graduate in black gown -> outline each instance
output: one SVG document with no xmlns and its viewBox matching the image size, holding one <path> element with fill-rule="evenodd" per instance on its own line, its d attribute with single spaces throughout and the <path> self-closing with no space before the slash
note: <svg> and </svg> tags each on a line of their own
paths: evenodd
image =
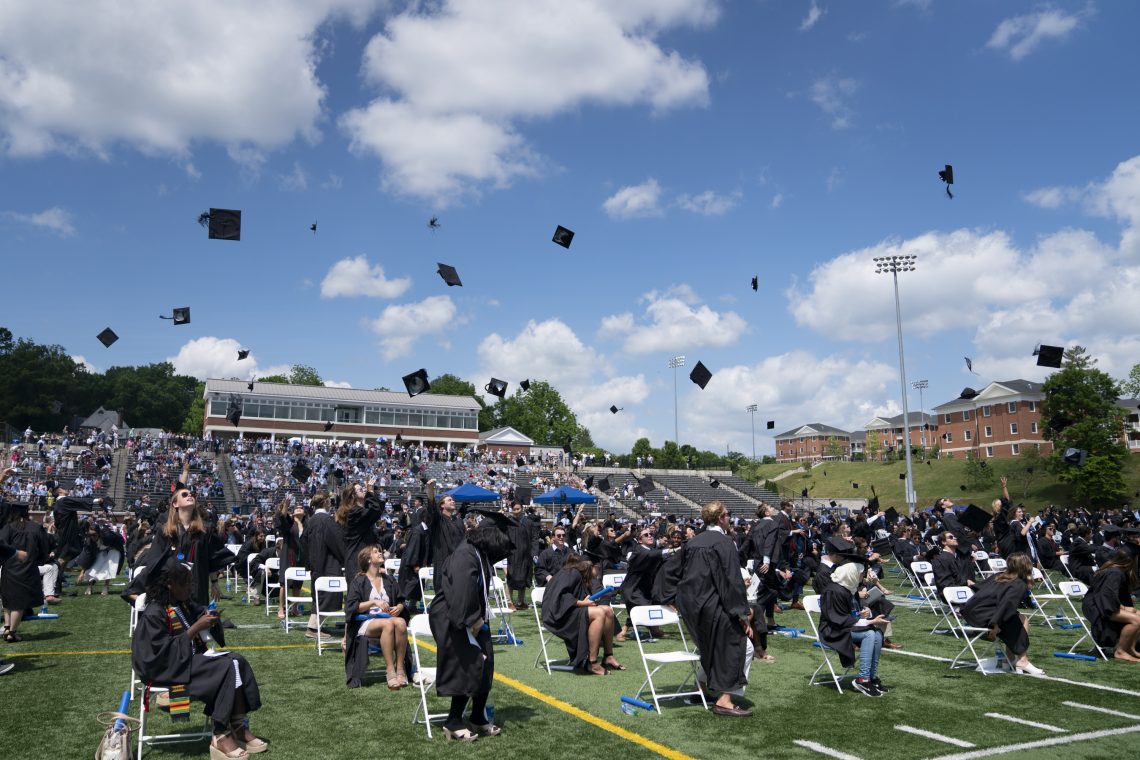
<svg viewBox="0 0 1140 760">
<path fill-rule="evenodd" d="M 550 545 L 545 548 L 539 553 L 537 565 L 535 572 L 535 586 L 546 586 L 550 580 L 565 564 L 571 552 L 566 542 L 567 528 L 561 524 L 557 524 L 552 532 Z"/>
<path fill-rule="evenodd" d="M 356 574 L 350 582 L 345 601 L 346 626 L 345 652 L 346 684 L 348 688 L 361 687 L 367 669 L 370 639 L 377 641 L 386 664 L 386 679 L 389 690 L 396 690 L 408 686 L 406 662 L 408 609 L 399 598 L 395 578 L 385 573 L 384 556 L 376 545 L 360 549 L 356 557 Z M 381 613 L 388 616 L 357 620 L 360 615 L 375 615 Z"/>
<path fill-rule="evenodd" d="M 242 758 L 267 750 L 269 745 L 249 730 L 245 716 L 261 707 L 260 693 L 252 668 L 241 655 L 233 653 L 209 655 L 201 635 L 207 631 L 221 645 L 223 636 L 218 616 L 189 599 L 194 575 L 184 564 L 170 555 L 163 555 L 160 563 L 149 567 L 146 606 L 140 614 L 131 641 L 132 667 L 144 683 L 170 688 L 172 720 L 180 717 L 179 704 L 185 699 L 194 698 L 204 703 L 204 713 L 214 721 L 211 759 Z"/>
<path fill-rule="evenodd" d="M 4 543 L 0 543 L 0 565 L 2 565 L 12 558 L 14 558 L 22 562 L 26 561 L 28 557 L 27 553 L 23 551 Z M 15 668 L 14 663 L 4 660 L 0 657 L 0 675 L 4 675 Z"/>
<path fill-rule="evenodd" d="M 306 516 L 305 508 L 300 504 L 295 504 L 288 496 L 278 506 L 274 516 L 274 531 L 277 537 L 276 551 L 279 562 L 279 580 L 283 581 L 285 571 L 291 567 L 304 566 L 303 545 Z M 287 589 L 283 587 L 279 592 L 278 619 L 284 619 L 286 615 L 285 600 Z M 301 583 L 294 583 L 288 595 L 298 595 Z"/>
<path fill-rule="evenodd" d="M 322 490 L 316 493 L 311 500 L 313 512 L 306 522 L 302 541 L 305 565 L 313 582 L 320 577 L 343 577 L 345 561 L 344 524 L 347 509 L 338 509 L 335 517 L 327 511 L 331 501 L 328 493 Z M 321 594 L 320 612 L 338 612 L 343 607 L 343 596 L 338 593 Z M 307 638 L 328 637 L 319 630 L 319 620 L 315 608 L 308 620 L 306 634 Z M 350 491 L 357 486 L 349 485 L 344 491 Z"/>
<path fill-rule="evenodd" d="M 852 686 L 865 696 L 880 697 L 889 691 L 878 677 L 878 667 L 885 635 L 879 627 L 887 623 L 884 617 L 876 615 L 860 601 L 857 592 L 865 571 L 861 555 L 846 555 L 847 561 L 833 568 L 830 581 L 821 596 L 819 630 L 821 642 L 837 653 L 844 667 L 850 667 L 855 661 L 855 644 L 859 645 L 859 673 Z"/>
<path fill-rule="evenodd" d="M 357 483 L 342 491 L 338 514 L 344 511 L 344 552 L 343 556 L 346 574 L 353 574 L 357 568 L 347 566 L 354 564 L 361 551 L 378 543 L 381 539 L 376 530 L 376 524 L 385 514 L 385 504 L 374 491 L 375 478 L 362 485 Z"/>
<path fill-rule="evenodd" d="M 1027 618 L 1019 612 L 1019 606 L 1027 596 L 1032 580 L 1033 564 L 1027 554 L 1014 553 L 1007 560 L 1007 569 L 982 583 L 971 599 L 962 606 L 961 615 L 970 626 L 991 629 L 991 634 L 997 636 L 1006 646 L 1006 657 L 1004 666 L 1021 674 L 1042 675 L 1045 671 L 1031 664 L 1028 659 L 1029 637 Z"/>
<path fill-rule="evenodd" d="M 1137 568 L 1137 556 L 1140 552 L 1140 546 L 1127 541 L 1118 552 L 1095 573 L 1092 584 L 1082 603 L 1082 610 L 1089 622 L 1093 637 L 1097 644 L 1107 651 L 1113 651 L 1115 659 L 1133 663 L 1140 662 L 1140 650 L 1137 645 L 1140 634 L 1140 614 L 1134 606 L 1131 590 L 1140 585 Z"/>
<path fill-rule="evenodd" d="M 717 695 L 714 712 L 719 715 L 748 718 L 753 711 L 738 707 L 732 700 L 733 695 L 743 695 L 753 654 L 751 616 L 740 568 L 741 564 L 735 543 L 728 536 L 729 512 L 722 502 L 712 501 L 701 510 L 706 530 L 687 542 L 679 553 L 682 557 L 680 577 L 675 594 L 676 606 L 690 631 L 699 650 L 703 684 L 709 692 Z"/>
<path fill-rule="evenodd" d="M 531 586 L 537 552 L 537 547 L 532 545 L 532 536 L 535 532 L 532 528 L 532 519 L 524 514 L 522 502 L 515 500 L 512 505 L 512 516 L 519 525 L 509 528 L 513 549 L 508 559 L 507 578 L 507 588 L 517 596 L 516 609 L 527 609 L 526 598 L 526 589 Z"/>
<path fill-rule="evenodd" d="M 444 563 L 463 539 L 465 532 L 463 521 L 457 513 L 457 504 L 453 496 L 445 496 L 437 503 L 435 497 L 436 482 L 433 478 L 427 482 L 427 503 L 422 513 L 430 540 L 433 576 L 437 585 Z"/>
<path fill-rule="evenodd" d="M 1076 579 L 1091 587 L 1093 579 L 1094 567 L 1097 563 L 1091 542 L 1092 530 L 1088 525 L 1082 525 L 1077 528 L 1076 534 L 1073 538 L 1068 557 L 1068 566 L 1070 574 Z"/>
<path fill-rule="evenodd" d="M 605 675 L 608 669 L 624 670 L 613 654 L 614 628 L 614 612 L 609 604 L 589 599 L 591 586 L 598 573 L 594 558 L 570 555 L 561 570 L 554 574 L 545 587 L 542 608 L 543 627 L 564 641 L 570 663 L 580 672 L 597 675 Z M 600 664 L 597 658 L 599 649 L 604 650 L 604 659 Z"/>
<path fill-rule="evenodd" d="M 436 688 L 439 695 L 452 698 L 444 731 L 447 738 L 470 742 L 482 736 L 496 736 L 502 731 L 488 719 L 485 709 L 493 682 L 495 656 L 488 622 L 490 615 L 490 583 L 494 573 L 493 564 L 507 557 L 511 549 L 511 542 L 506 530 L 514 520 L 496 512 L 489 516 L 468 534 L 443 561 L 441 570 L 435 577 L 436 593 L 429 610 L 430 627 L 437 646 Z M 465 724 L 463 718 L 468 701 L 471 702 L 470 729 Z"/>
<path fill-rule="evenodd" d="M 11 553 L 3 563 L 0 575 L 0 596 L 3 600 L 3 610 L 4 624 L 7 629 L 4 638 L 7 643 L 16 643 L 22 639 L 17 632 L 26 611 L 40 607 L 44 602 L 39 566 L 48 563 L 51 546 L 49 537 L 42 527 L 28 517 L 29 504 L 12 504 L 11 513 L 7 522 L 0 530 L 0 543 L 19 551 Z"/>
<path fill-rule="evenodd" d="M 645 526 L 638 531 L 636 542 L 626 557 L 627 568 L 624 580 L 620 588 L 621 598 L 629 611 L 634 607 L 655 604 L 653 593 L 654 583 L 666 557 L 674 553 L 671 548 L 656 548 L 656 532 L 652 526 Z M 623 641 L 630 632 L 632 625 L 628 620 L 615 640 Z M 660 635 L 660 631 L 652 631 L 654 636 Z"/>
</svg>

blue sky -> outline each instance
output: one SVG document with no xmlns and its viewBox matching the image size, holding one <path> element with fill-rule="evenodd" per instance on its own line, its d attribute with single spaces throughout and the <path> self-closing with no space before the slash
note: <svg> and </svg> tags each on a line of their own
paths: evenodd
<svg viewBox="0 0 1140 760">
<path fill-rule="evenodd" d="M 751 451 L 748 404 L 757 403 L 757 453 L 774 450 L 763 421 L 775 419 L 777 432 L 814 420 L 855 430 L 875 414 L 900 412 L 892 287 L 870 262 L 877 254 L 916 253 L 919 270 L 900 279 L 909 379 L 929 379 L 925 408 L 992 380 L 1045 377 L 1030 355 L 1035 343 L 1084 344 L 1116 378 L 1140 360 L 1140 148 L 1135 140 L 1138 7 L 1132 3 L 840 2 L 685 0 L 445 0 L 430 3 L 330 0 L 75 3 L 0 2 L 0 229 L 4 237 L 4 324 L 18 335 L 60 345 L 95 368 L 167 360 L 196 377 L 265 375 L 297 362 L 312 365 L 331 383 L 398 388 L 400 376 L 420 367 L 474 381 L 548 379 L 558 387 L 600 444 L 621 452 L 644 434 L 657 446 L 673 435 L 672 354 L 688 357 L 680 382 L 680 438 L 706 449 Z M 209 241 L 194 219 L 209 206 L 243 210 L 242 242 Z M 435 273 L 437 261 L 457 266 L 465 286 L 449 289 Z M 698 358 L 716 375 L 704 392 L 686 379 Z M 947 199 L 936 173 L 947 162 L 955 166 L 954 200 Z M 549 242 L 558 223 L 578 233 L 569 252 Z M 176 328 L 157 316 L 190 305 L 193 324 Z M 105 350 L 94 336 L 110 324 L 122 340 Z M 238 345 L 254 353 L 238 364 Z"/>
</svg>

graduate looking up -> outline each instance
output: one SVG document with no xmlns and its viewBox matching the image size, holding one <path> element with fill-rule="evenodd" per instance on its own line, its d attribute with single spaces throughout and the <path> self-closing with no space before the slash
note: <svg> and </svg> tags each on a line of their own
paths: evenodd
<svg viewBox="0 0 1140 760">
<path fill-rule="evenodd" d="M 435 479 L 427 481 L 427 503 L 423 511 L 423 520 L 429 532 L 434 579 L 439 579 L 442 573 L 444 562 L 464 538 L 465 529 L 461 518 L 457 513 L 457 503 L 452 496 L 446 495 L 437 503 L 435 496 L 437 483 Z"/>
</svg>

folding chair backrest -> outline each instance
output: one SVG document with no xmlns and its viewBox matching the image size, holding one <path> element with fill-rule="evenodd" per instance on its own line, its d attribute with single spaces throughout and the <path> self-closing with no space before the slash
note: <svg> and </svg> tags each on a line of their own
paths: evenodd
<svg viewBox="0 0 1140 760">
<path fill-rule="evenodd" d="M 302 582 L 311 580 L 310 573 L 306 568 L 300 567 L 291 567 L 286 569 L 284 578 L 288 582 Z"/>
<path fill-rule="evenodd" d="M 266 546 L 273 546 L 277 543 L 278 537 L 272 534 L 266 535 Z"/>
<path fill-rule="evenodd" d="M 989 560 L 990 569 L 996 573 L 1002 572 L 1007 569 L 1007 564 L 1006 560 L 999 558 L 993 558 Z"/>
<path fill-rule="evenodd" d="M 943 589 L 943 595 L 946 602 L 950 604 L 952 609 L 968 602 L 973 595 L 973 590 L 966 586 L 950 586 Z"/>
<path fill-rule="evenodd" d="M 1082 598 L 1087 594 L 1088 590 L 1087 586 L 1083 582 L 1077 581 L 1064 581 L 1059 584 L 1061 593 L 1069 597 Z"/>
<path fill-rule="evenodd" d="M 1033 567 L 1031 570 L 1031 579 L 1038 581 L 1044 581 L 1044 576 L 1039 568 Z"/>
<path fill-rule="evenodd" d="M 919 577 L 926 573 L 934 571 L 931 562 L 921 561 L 916 561 L 911 563 L 911 569 L 914 574 Z"/>
<path fill-rule="evenodd" d="M 401 558 L 388 558 L 384 563 L 386 572 L 393 575 L 398 574 L 401 567 Z"/>
<path fill-rule="evenodd" d="M 421 638 L 433 638 L 430 626 L 430 621 L 429 617 L 426 613 L 413 616 L 409 622 L 407 628 L 409 635 Z"/>
<path fill-rule="evenodd" d="M 129 573 L 130 580 L 134 580 L 140 573 L 146 569 L 146 566 L 139 565 L 131 569 Z"/>
<path fill-rule="evenodd" d="M 602 585 L 615 588 L 620 588 L 624 581 L 626 576 L 626 573 L 608 573 L 603 575 Z"/>
<path fill-rule="evenodd" d="M 347 581 L 344 577 L 330 576 L 323 576 L 317 578 L 314 584 L 314 591 L 321 593 L 343 593 L 347 592 Z"/>
<path fill-rule="evenodd" d="M 537 606 L 541 606 L 544 597 L 545 587 L 534 587 L 531 591 L 531 597 L 532 605 Z"/>
<path fill-rule="evenodd" d="M 275 571 L 280 569 L 280 558 L 276 557 L 270 557 L 265 560 L 264 565 L 266 569 Z"/>
<path fill-rule="evenodd" d="M 816 595 L 810 595 L 802 598 L 801 601 L 806 612 L 810 614 L 819 615 L 821 611 L 820 600 L 820 596 Z"/>
<path fill-rule="evenodd" d="M 973 559 L 980 562 L 983 561 L 988 561 L 989 557 L 988 553 L 984 551 L 978 551 L 974 552 Z"/>
<path fill-rule="evenodd" d="M 657 627 L 676 624 L 680 621 L 677 612 L 660 605 L 635 606 L 630 612 L 631 623 L 635 626 L 652 627 Z"/>
<path fill-rule="evenodd" d="M 421 582 L 433 582 L 434 578 L 434 567 L 421 567 L 418 572 L 418 577 Z"/>
</svg>

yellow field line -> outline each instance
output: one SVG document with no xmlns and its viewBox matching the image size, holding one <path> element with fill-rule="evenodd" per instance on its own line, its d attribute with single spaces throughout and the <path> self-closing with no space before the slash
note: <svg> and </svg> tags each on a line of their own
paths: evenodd
<svg viewBox="0 0 1140 760">
<path fill-rule="evenodd" d="M 692 757 L 640 735 L 585 711 L 571 704 L 544 693 L 518 680 L 496 673 L 495 680 L 538 700 L 552 707 L 644 748 L 670 760 L 695 760 Z M 420 646 L 433 652 L 438 651 L 430 644 L 421 642 Z"/>
</svg>

